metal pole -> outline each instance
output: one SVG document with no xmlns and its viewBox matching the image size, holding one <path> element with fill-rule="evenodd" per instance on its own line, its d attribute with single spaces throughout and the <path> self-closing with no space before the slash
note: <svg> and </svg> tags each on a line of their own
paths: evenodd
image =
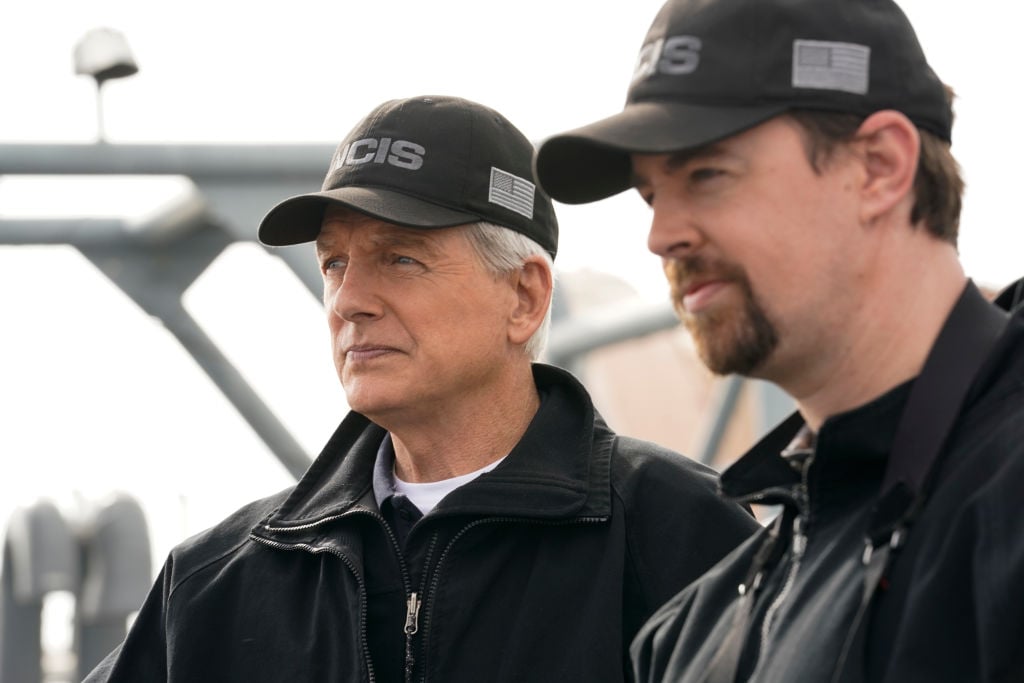
<svg viewBox="0 0 1024 683">
<path fill-rule="evenodd" d="M 698 461 L 710 466 L 718 453 L 727 428 L 734 415 L 740 394 L 744 384 L 744 378 L 736 375 L 730 375 L 722 380 L 718 386 L 712 405 L 708 411 L 712 417 L 698 454 Z"/>
<path fill-rule="evenodd" d="M 97 112 L 97 141 L 101 143 L 105 142 L 105 133 L 103 109 L 102 92 L 103 80 L 97 80 L 96 98 Z"/>
<path fill-rule="evenodd" d="M 240 373 L 183 307 L 179 306 L 173 311 L 165 310 L 159 313 L 167 328 L 190 354 L 276 457 L 297 481 L 312 462 L 302 447 L 265 403 L 258 397 Z"/>
</svg>

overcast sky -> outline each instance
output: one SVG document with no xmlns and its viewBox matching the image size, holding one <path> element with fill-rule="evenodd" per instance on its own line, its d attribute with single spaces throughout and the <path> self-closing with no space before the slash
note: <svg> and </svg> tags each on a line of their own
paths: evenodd
<svg viewBox="0 0 1024 683">
<path fill-rule="evenodd" d="M 498 108 L 535 141 L 619 110 L 635 55 L 661 0 L 524 0 L 514 3 L 462 0 L 293 1 L 273 4 L 184 0 L 173 2 L 8 2 L 0 13 L 0 142 L 92 142 L 96 133 L 96 89 L 91 79 L 73 74 L 72 48 L 89 29 L 107 25 L 126 35 L 141 69 L 136 76 L 107 84 L 103 99 L 107 137 L 113 143 L 150 142 L 337 142 L 360 117 L 386 98 L 452 93 Z M 289 484 L 289 477 L 170 337 L 69 247 L 0 247 L 0 319 L 3 325 L 0 371 L 0 446 L 5 470 L 0 479 L 0 522 L 12 505 L 39 495 L 91 502 L 118 488 L 133 489 L 164 511 L 155 541 L 161 549 L 249 500 Z M 1001 287 L 1024 272 L 1024 231 L 1019 210 L 1019 114 L 1022 110 L 1014 3 L 978 0 L 968 6 L 948 0 L 903 0 L 936 71 L 960 93 L 953 144 L 968 181 L 960 251 L 969 274 L 983 284 Z M 232 248 L 190 292 L 186 301 L 311 454 L 318 450 L 346 408 L 328 357 L 327 336 L 316 303 L 281 266 L 251 244 Z M 616 273 L 650 301 L 666 296 L 656 261 L 643 247 L 648 211 L 631 192 L 593 206 L 558 207 L 562 233 L 558 265 L 566 273 L 585 268 Z M 0 182 L 0 216 L 131 215 L 163 190 L 119 180 L 2 178 Z M 284 329 L 297 353 L 285 364 L 266 342 Z"/>
</svg>

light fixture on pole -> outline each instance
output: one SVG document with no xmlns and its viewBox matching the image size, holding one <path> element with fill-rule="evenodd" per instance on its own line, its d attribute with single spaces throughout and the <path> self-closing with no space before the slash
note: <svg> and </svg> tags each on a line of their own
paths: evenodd
<svg viewBox="0 0 1024 683">
<path fill-rule="evenodd" d="M 79 74 L 93 76 L 97 85 L 97 116 L 98 138 L 101 143 L 105 138 L 102 104 L 102 86 L 107 80 L 130 76 L 136 73 L 138 69 L 125 38 L 120 32 L 107 28 L 99 28 L 91 30 L 79 41 L 74 50 L 75 72 Z"/>
</svg>

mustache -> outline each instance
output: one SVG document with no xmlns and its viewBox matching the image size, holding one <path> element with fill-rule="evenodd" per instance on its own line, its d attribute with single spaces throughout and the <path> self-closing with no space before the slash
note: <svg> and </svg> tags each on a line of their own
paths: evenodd
<svg viewBox="0 0 1024 683">
<path fill-rule="evenodd" d="M 747 282 L 746 272 L 738 265 L 722 260 L 712 260 L 703 255 L 692 255 L 663 260 L 663 269 L 671 287 L 673 298 L 683 297 L 694 283 L 703 280 L 721 280 Z"/>
</svg>

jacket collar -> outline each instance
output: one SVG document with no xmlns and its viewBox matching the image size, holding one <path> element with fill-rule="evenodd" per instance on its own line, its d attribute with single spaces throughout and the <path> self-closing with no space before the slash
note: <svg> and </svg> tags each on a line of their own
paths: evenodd
<svg viewBox="0 0 1024 683">
<path fill-rule="evenodd" d="M 832 489 L 845 486 L 857 480 L 880 480 L 904 405 L 913 381 L 898 386 L 877 399 L 850 411 L 828 418 L 815 436 L 814 460 L 810 485 L 815 489 Z M 785 493 L 801 482 L 800 471 L 782 454 L 806 425 L 799 413 L 794 413 L 769 433 L 722 474 L 720 484 L 721 492 L 730 498 L 769 503 L 785 502 L 774 499 L 773 492 Z"/>
<path fill-rule="evenodd" d="M 498 467 L 448 495 L 431 514 L 496 515 L 551 520 L 609 517 L 611 508 L 610 467 L 614 437 L 596 411 L 584 387 L 569 373 L 552 366 L 533 364 L 533 374 L 541 399 L 541 406 L 520 441 Z M 374 461 L 386 431 L 355 411 L 348 414 L 284 503 L 259 524 L 264 527 L 295 529 L 316 524 L 357 509 L 376 510 L 372 488 Z"/>
<path fill-rule="evenodd" d="M 889 450 L 912 382 L 906 382 L 859 408 L 828 418 L 815 435 L 813 463 L 808 484 L 812 490 L 833 490 L 863 481 L 881 481 L 889 455 Z M 720 486 L 723 494 L 732 499 L 770 504 L 786 502 L 793 487 L 801 483 L 800 469 L 781 455 L 806 425 L 799 413 L 794 413 L 765 436 L 748 452 L 722 473 Z"/>
</svg>

